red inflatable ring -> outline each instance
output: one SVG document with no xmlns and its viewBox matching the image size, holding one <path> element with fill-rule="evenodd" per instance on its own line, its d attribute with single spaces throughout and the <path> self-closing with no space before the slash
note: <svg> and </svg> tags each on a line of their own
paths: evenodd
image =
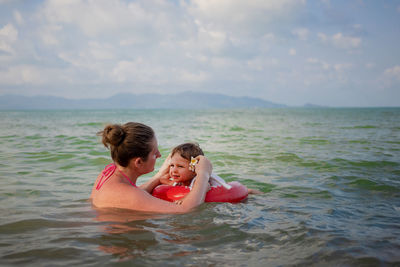
<svg viewBox="0 0 400 267">
<path fill-rule="evenodd" d="M 238 182 L 233 181 L 228 183 L 231 187 L 229 190 L 222 186 L 213 187 L 208 191 L 206 195 L 205 202 L 225 202 L 236 203 L 246 199 L 248 195 L 248 188 Z M 158 185 L 153 191 L 152 195 L 158 198 L 172 202 L 183 198 L 186 194 L 190 192 L 190 188 L 185 186 Z"/>
</svg>

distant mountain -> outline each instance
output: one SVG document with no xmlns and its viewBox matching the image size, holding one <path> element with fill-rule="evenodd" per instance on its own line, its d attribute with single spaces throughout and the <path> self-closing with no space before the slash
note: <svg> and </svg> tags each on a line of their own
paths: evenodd
<svg viewBox="0 0 400 267">
<path fill-rule="evenodd" d="M 235 97 L 219 94 L 188 92 L 183 93 L 162 95 L 164 94 L 131 94 L 127 93 L 119 94 L 103 99 L 69 99 L 60 97 L 48 96 L 34 96 L 30 97 L 17 95 L 6 95 L 0 96 L 0 110 L 9 110 L 22 109 L 26 110 L 33 109 L 117 109 L 150 109 L 163 108 L 170 109 L 174 108 L 181 109 L 196 109 L 219 108 L 270 108 L 285 107 L 285 105 L 274 103 L 257 98 L 245 97 Z"/>
<path fill-rule="evenodd" d="M 308 108 L 326 108 L 327 106 L 320 105 L 309 103 L 307 103 L 303 105 L 303 107 Z"/>
</svg>

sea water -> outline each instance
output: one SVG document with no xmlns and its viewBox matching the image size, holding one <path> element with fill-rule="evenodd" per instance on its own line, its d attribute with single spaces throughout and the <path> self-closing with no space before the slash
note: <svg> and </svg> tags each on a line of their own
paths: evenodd
<svg viewBox="0 0 400 267">
<path fill-rule="evenodd" d="M 0 265 L 47 266 L 239 266 L 400 266 L 400 109 L 396 108 L 314 108 L 284 108 L 280 109 L 220 110 L 101 110 L 59 111 L 0 111 Z M 156 170 L 172 147 L 185 141 L 194 141 L 199 143 L 213 164 L 214 172 L 228 181 L 239 181 L 248 187 L 263 191 L 263 195 L 251 195 L 243 204 L 205 203 L 190 213 L 179 215 L 151 214 L 125 210 L 95 210 L 88 200 L 94 180 L 104 166 L 111 162 L 109 153 L 96 135 L 107 123 L 124 123 L 130 121 L 144 122 L 155 130 L 163 157 L 157 161 Z M 139 178 L 138 184 L 148 180 L 152 173 Z"/>
</svg>

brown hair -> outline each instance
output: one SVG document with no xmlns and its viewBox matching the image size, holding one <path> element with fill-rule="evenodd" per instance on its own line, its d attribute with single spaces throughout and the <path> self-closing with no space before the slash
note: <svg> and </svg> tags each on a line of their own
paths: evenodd
<svg viewBox="0 0 400 267">
<path fill-rule="evenodd" d="M 196 157 L 200 155 L 204 155 L 203 151 L 202 150 L 197 143 L 185 143 L 180 145 L 179 145 L 174 148 L 173 149 L 171 153 L 171 158 L 175 153 L 179 153 L 181 156 L 182 157 L 190 161 L 191 159 L 191 157 Z"/>
<path fill-rule="evenodd" d="M 134 122 L 129 122 L 123 125 L 117 124 L 110 124 L 105 126 L 104 130 L 97 133 L 97 135 L 102 136 L 102 142 L 104 146 L 110 149 L 113 161 L 124 167 L 128 166 L 129 162 L 132 158 L 139 157 L 146 161 L 148 156 L 152 149 L 151 144 L 152 141 L 155 136 L 153 129 L 146 125 Z"/>
</svg>

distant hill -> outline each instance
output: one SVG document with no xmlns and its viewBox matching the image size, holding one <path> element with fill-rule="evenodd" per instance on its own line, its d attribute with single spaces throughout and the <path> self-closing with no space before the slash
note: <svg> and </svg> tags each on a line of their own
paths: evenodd
<svg viewBox="0 0 400 267">
<path fill-rule="evenodd" d="M 310 103 L 307 103 L 303 105 L 303 107 L 308 108 L 327 108 L 328 106 L 319 105 Z"/>
<path fill-rule="evenodd" d="M 285 107 L 285 105 L 274 103 L 257 98 L 245 97 L 235 97 L 219 94 L 188 92 L 174 94 L 131 94 L 127 93 L 119 94 L 103 99 L 69 99 L 61 97 L 47 96 L 34 96 L 30 97 L 17 95 L 6 95 L 0 96 L 0 110 L 9 110 L 22 109 L 26 110 L 35 109 L 109 109 L 113 108 L 130 109 L 150 109 L 163 108 L 170 109 L 174 108 L 181 109 L 196 109 L 219 108 L 270 108 Z"/>
</svg>

